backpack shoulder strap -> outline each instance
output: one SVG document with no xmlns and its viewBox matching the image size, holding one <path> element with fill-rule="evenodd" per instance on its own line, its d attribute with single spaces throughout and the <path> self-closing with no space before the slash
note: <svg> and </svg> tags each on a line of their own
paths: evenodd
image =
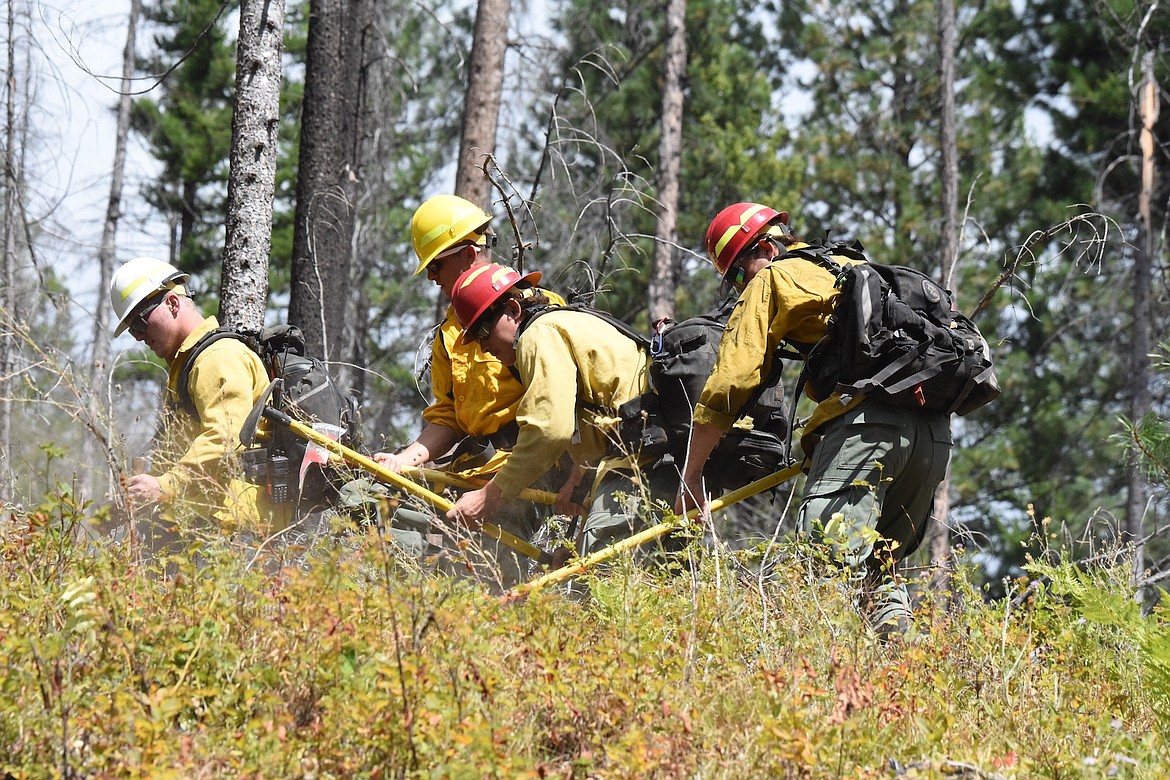
<svg viewBox="0 0 1170 780">
<path fill-rule="evenodd" d="M 248 344 L 249 340 L 246 335 L 230 327 L 222 326 L 204 335 L 191 349 L 180 371 L 177 382 L 178 402 L 179 408 L 198 419 L 198 413 L 190 393 L 189 386 L 190 375 L 195 361 L 200 354 L 214 343 L 225 338 L 234 338 Z"/>
<path fill-rule="evenodd" d="M 651 340 L 637 331 L 628 324 L 607 312 L 581 303 L 568 303 L 561 306 L 544 306 L 534 310 L 520 326 L 517 332 L 517 338 L 539 317 L 552 312 L 563 311 L 577 311 L 590 314 L 606 322 L 639 345 L 644 350 L 650 351 Z"/>
<path fill-rule="evenodd" d="M 835 285 L 841 288 L 850 268 L 838 262 L 834 257 L 844 257 L 860 263 L 870 263 L 869 258 L 864 253 L 864 247 L 858 239 L 849 243 L 841 242 L 830 242 L 827 235 L 813 239 L 804 247 L 789 248 L 773 262 L 780 262 L 791 258 L 802 259 L 815 264 L 827 270 L 835 276 Z M 792 349 L 781 348 L 776 354 L 783 359 L 801 360 L 817 346 L 813 344 L 802 344 L 789 340 L 784 343 Z"/>
<path fill-rule="evenodd" d="M 860 262 L 868 262 L 862 243 L 856 240 L 851 243 L 839 242 L 828 242 L 826 238 L 816 238 L 809 242 L 807 246 L 794 248 L 786 248 L 784 253 L 773 262 L 778 262 L 791 258 L 798 258 L 813 262 L 840 277 L 845 270 L 843 266 L 835 260 L 833 256 L 844 257 Z"/>
</svg>

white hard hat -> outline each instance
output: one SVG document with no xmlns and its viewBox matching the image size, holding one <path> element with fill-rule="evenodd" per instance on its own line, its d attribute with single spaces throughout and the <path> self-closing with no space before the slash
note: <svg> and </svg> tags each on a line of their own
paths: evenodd
<svg viewBox="0 0 1170 780">
<path fill-rule="evenodd" d="M 112 335 L 117 336 L 126 330 L 130 316 L 141 302 L 157 292 L 176 289 L 181 293 L 186 293 L 181 287 L 189 278 L 188 274 L 161 260 L 149 257 L 137 257 L 126 262 L 114 273 L 110 286 L 110 298 L 118 322 Z"/>
</svg>

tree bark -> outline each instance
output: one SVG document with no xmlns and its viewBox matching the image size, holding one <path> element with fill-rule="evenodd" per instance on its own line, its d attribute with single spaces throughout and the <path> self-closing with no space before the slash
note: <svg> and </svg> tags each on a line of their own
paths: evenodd
<svg viewBox="0 0 1170 780">
<path fill-rule="evenodd" d="M 685 34 L 686 0 L 669 0 L 666 11 L 666 31 L 659 155 L 656 240 L 654 246 L 653 265 L 648 286 L 648 308 L 651 324 L 660 319 L 674 316 L 675 266 L 674 260 L 677 241 L 677 218 L 680 195 L 680 179 L 683 114 L 684 105 L 683 82 L 685 76 L 687 55 Z"/>
<path fill-rule="evenodd" d="M 1144 55 L 1142 63 L 1142 80 L 1138 88 L 1139 115 L 1142 126 L 1139 139 L 1141 154 L 1141 190 L 1139 194 L 1139 233 L 1141 240 L 1137 242 L 1134 253 L 1133 316 L 1129 380 L 1130 418 L 1136 425 L 1150 412 L 1152 403 L 1149 385 L 1149 355 L 1151 351 L 1151 307 L 1152 261 L 1154 250 L 1154 233 L 1151 222 L 1151 197 L 1155 190 L 1156 169 L 1155 164 L 1156 144 L 1153 129 L 1159 113 L 1159 87 L 1154 70 L 1154 52 L 1150 51 Z M 1149 488 L 1138 457 L 1134 452 L 1127 460 L 1126 538 L 1135 544 L 1133 566 L 1135 581 L 1144 580 L 1144 524 Z"/>
<path fill-rule="evenodd" d="M 958 246 L 957 214 L 958 208 L 958 163 L 955 118 L 955 10 L 953 0 L 938 0 L 939 77 L 941 101 L 940 112 L 940 181 L 941 185 L 940 232 L 941 277 L 947 289 L 953 289 L 957 262 Z M 950 471 L 948 467 L 946 476 L 937 488 L 934 506 L 934 520 L 927 534 L 932 566 L 932 587 L 941 599 L 949 599 L 952 564 L 952 553 L 949 528 L 949 515 Z"/>
<path fill-rule="evenodd" d="M 489 183 L 483 173 L 482 166 L 485 156 L 494 153 L 503 83 L 510 0 L 479 0 L 469 61 L 454 192 L 491 213 Z M 441 293 L 436 301 L 435 320 L 440 323 L 445 317 L 449 301 Z"/>
<path fill-rule="evenodd" d="M 220 293 L 220 324 L 256 329 L 263 325 L 266 299 L 277 150 L 284 0 L 241 0 L 240 27 L 237 51 L 236 98 L 233 116 L 225 243 Z"/>
<path fill-rule="evenodd" d="M 369 3 L 364 0 L 311 0 L 294 230 L 289 320 L 303 331 L 309 349 L 329 362 L 346 354 L 347 310 L 351 302 L 351 270 L 353 260 L 356 200 L 366 111 L 363 96 L 365 66 L 364 49 Z"/>
<path fill-rule="evenodd" d="M 469 67 L 458 162 L 454 192 L 490 212 L 490 194 L 487 180 L 482 171 L 484 156 L 494 154 L 502 93 L 510 7 L 510 0 L 479 0 L 477 9 Z"/>
</svg>

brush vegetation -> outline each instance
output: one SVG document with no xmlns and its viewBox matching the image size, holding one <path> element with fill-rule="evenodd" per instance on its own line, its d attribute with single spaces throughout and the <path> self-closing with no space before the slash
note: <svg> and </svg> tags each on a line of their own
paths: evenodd
<svg viewBox="0 0 1170 780">
<path fill-rule="evenodd" d="M 843 582 L 809 577 L 808 558 L 794 542 L 731 554 L 708 552 L 674 573 L 620 563 L 589 581 L 588 599 L 548 591 L 508 605 L 473 581 L 418 572 L 375 532 L 347 535 L 310 565 L 277 567 L 260 555 L 211 542 L 195 560 L 173 560 L 170 572 L 132 560 L 123 544 L 77 541 L 86 510 L 63 491 L 35 510 L 7 517 L 0 549 L 4 599 L 0 619 L 0 777 L 431 778 L 1156 778 L 1169 774 L 1170 634 L 1162 608 L 1144 616 L 1132 596 L 1126 562 L 1090 567 L 1033 561 L 1030 580 L 1010 583 L 1011 597 L 987 604 L 960 570 L 946 608 L 925 602 L 918 613 L 919 634 L 904 642 L 879 643 L 857 617 Z"/>
</svg>

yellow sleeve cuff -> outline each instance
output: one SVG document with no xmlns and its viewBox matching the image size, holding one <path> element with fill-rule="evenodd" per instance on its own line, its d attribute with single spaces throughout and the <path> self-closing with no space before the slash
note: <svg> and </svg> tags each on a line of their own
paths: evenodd
<svg viewBox="0 0 1170 780">
<path fill-rule="evenodd" d="M 693 424 L 708 424 L 713 425 L 725 432 L 729 430 L 735 422 L 736 418 L 730 415 L 718 412 L 707 407 L 700 403 L 695 407 L 693 415 Z"/>
</svg>

